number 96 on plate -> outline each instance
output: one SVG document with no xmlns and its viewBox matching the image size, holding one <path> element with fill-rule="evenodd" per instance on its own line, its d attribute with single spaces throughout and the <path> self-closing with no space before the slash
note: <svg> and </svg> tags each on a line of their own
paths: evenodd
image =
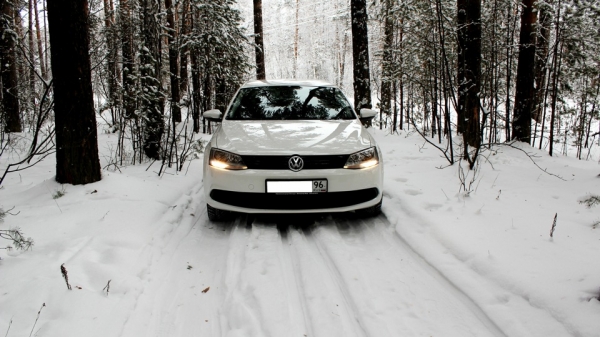
<svg viewBox="0 0 600 337">
<path fill-rule="evenodd" d="M 302 194 L 323 193 L 328 192 L 328 183 L 327 179 L 317 179 L 313 180 L 306 180 L 284 181 L 266 181 L 266 193 L 291 194 Z"/>
<path fill-rule="evenodd" d="M 327 192 L 328 188 L 327 184 L 327 180 L 313 180 L 312 183 L 312 192 L 315 193 L 320 193 Z"/>
</svg>

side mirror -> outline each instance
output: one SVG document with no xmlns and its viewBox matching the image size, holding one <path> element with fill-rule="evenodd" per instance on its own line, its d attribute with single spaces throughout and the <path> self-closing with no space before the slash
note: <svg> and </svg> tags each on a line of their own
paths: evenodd
<svg viewBox="0 0 600 337">
<path fill-rule="evenodd" d="M 378 111 L 370 109 L 364 108 L 362 109 L 360 109 L 360 119 L 364 119 L 364 120 L 373 118 L 377 115 Z"/>
<path fill-rule="evenodd" d="M 208 110 L 203 113 L 203 118 L 204 118 L 210 121 L 217 122 L 221 122 L 223 117 L 223 115 L 219 109 L 211 109 L 213 110 Z"/>
<path fill-rule="evenodd" d="M 379 113 L 375 110 L 364 108 L 360 110 L 360 114 L 359 118 L 362 124 L 367 128 L 371 126 L 373 118 Z"/>
</svg>

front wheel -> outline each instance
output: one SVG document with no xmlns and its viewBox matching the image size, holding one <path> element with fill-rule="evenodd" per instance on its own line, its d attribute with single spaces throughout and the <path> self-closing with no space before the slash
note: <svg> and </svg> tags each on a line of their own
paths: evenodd
<svg viewBox="0 0 600 337">
<path fill-rule="evenodd" d="M 209 220 L 212 221 L 217 222 L 227 220 L 232 218 L 233 217 L 233 213 L 232 212 L 219 209 L 213 207 L 208 204 L 207 205 L 207 212 Z"/>
</svg>

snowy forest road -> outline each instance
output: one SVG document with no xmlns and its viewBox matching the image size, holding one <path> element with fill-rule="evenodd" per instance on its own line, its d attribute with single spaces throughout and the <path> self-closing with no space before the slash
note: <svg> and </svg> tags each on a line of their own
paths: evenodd
<svg viewBox="0 0 600 337">
<path fill-rule="evenodd" d="M 121 335 L 175 336 L 364 336 L 505 336 L 474 302 L 410 248 L 383 215 L 369 219 L 358 219 L 349 214 L 310 216 L 239 216 L 229 223 L 210 223 L 206 216 L 201 186 L 196 186 L 185 198 L 187 207 L 180 207 L 179 223 L 172 221 L 157 232 L 140 257 L 140 275 L 143 285 L 130 316 L 125 322 Z M 185 212 L 190 212 L 194 217 L 185 217 Z"/>
</svg>

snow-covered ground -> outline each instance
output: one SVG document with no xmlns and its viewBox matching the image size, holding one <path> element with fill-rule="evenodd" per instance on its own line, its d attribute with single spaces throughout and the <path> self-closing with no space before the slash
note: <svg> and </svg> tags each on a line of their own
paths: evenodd
<svg viewBox="0 0 600 337">
<path fill-rule="evenodd" d="M 0 206 L 5 210 L 15 207 L 0 226 L 1 230 L 18 227 L 36 243 L 30 251 L 0 250 L 0 335 L 13 336 L 342 336 L 600 336 L 600 234 L 600 229 L 592 225 L 600 220 L 600 206 L 587 208 L 578 201 L 600 192 L 599 163 L 554 156 L 520 145 L 545 172 L 520 150 L 504 146 L 485 153 L 476 176 L 465 168 L 467 193 L 460 188 L 459 165 L 448 167 L 438 151 L 415 134 L 392 135 L 373 129 L 383 151 L 385 163 L 385 192 L 383 214 L 373 219 L 357 219 L 351 214 L 311 216 L 240 216 L 230 223 L 217 224 L 208 222 L 203 195 L 201 160 L 195 160 L 182 172 L 171 171 L 157 177 L 158 164 L 122 167 L 120 172 L 104 171 L 100 182 L 83 186 L 61 186 L 55 182 L 53 157 L 26 171 L 10 174 L 0 190 Z M 116 135 L 100 134 L 100 151 L 106 151 Z M 64 264 L 73 290 L 68 290 L 59 267 Z M 553 239 L 549 234 L 556 213 L 558 217 Z M 65 195 L 53 200 L 55 193 L 64 190 Z M 1 248 L 10 243 L 0 239 Z"/>
</svg>

